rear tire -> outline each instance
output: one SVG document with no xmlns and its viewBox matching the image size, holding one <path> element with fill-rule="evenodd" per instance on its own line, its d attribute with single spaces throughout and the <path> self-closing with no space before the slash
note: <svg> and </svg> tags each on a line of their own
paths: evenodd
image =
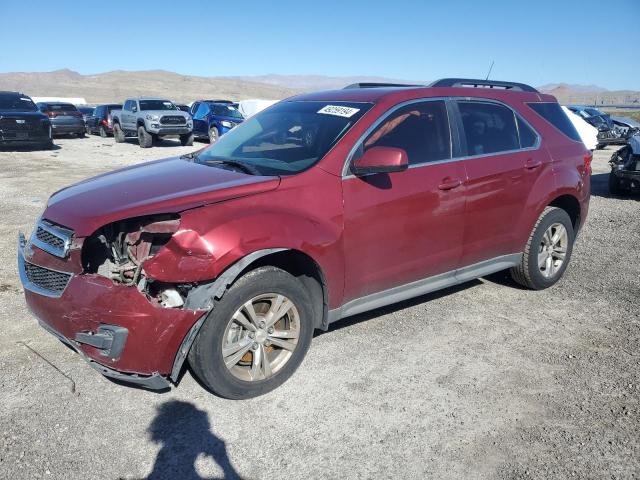
<svg viewBox="0 0 640 480">
<path fill-rule="evenodd" d="M 104 126 L 101 125 L 99 129 L 99 133 L 100 137 L 105 138 L 109 137 L 108 136 L 108 135 L 104 127 Z"/>
<path fill-rule="evenodd" d="M 85 138 L 85 131 L 81 131 L 76 134 L 77 138 Z"/>
<path fill-rule="evenodd" d="M 301 363 L 310 345 L 314 329 L 312 311 L 307 290 L 294 276 L 278 268 L 266 266 L 249 272 L 234 283 L 220 300 L 216 300 L 213 307 L 196 338 L 188 356 L 190 366 L 197 377 L 211 392 L 225 398 L 234 399 L 246 399 L 264 394 L 278 387 L 290 377 Z M 245 307 L 248 303 L 256 320 L 252 321 Z M 269 317 L 270 309 L 284 313 Z M 234 320 L 240 317 L 248 327 Z M 275 298 L 280 298 L 281 303 L 275 303 Z M 270 317 L 275 324 L 269 325 Z M 281 347 L 282 343 L 287 344 L 287 348 Z"/>
<path fill-rule="evenodd" d="M 619 195 L 623 192 L 622 191 L 620 184 L 620 179 L 615 175 L 613 171 L 612 170 L 609 174 L 608 181 L 608 186 L 610 194 L 615 195 Z"/>
<path fill-rule="evenodd" d="M 530 289 L 539 290 L 547 288 L 554 284 L 561 278 L 569 263 L 575 238 L 572 222 L 566 211 L 556 207 L 547 207 L 540 216 L 534 227 L 526 245 L 520 264 L 510 269 L 511 277 L 518 283 Z M 558 243 L 553 242 L 558 235 Z"/>
<path fill-rule="evenodd" d="M 192 146 L 194 141 L 194 137 L 193 133 L 189 133 L 191 134 L 181 135 L 180 138 L 180 142 L 182 146 Z"/>
<path fill-rule="evenodd" d="M 153 136 L 147 132 L 143 125 L 139 126 L 137 131 L 138 135 L 138 140 L 140 148 L 148 148 L 152 147 L 153 143 Z"/>
<path fill-rule="evenodd" d="M 119 124 L 120 123 L 115 123 L 113 128 L 114 130 L 114 139 L 116 143 L 124 143 L 126 138 L 124 133 Z"/>
</svg>

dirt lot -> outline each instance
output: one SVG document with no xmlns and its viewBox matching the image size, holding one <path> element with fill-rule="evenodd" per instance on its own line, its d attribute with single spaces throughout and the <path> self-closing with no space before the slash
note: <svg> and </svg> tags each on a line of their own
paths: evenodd
<svg viewBox="0 0 640 480">
<path fill-rule="evenodd" d="M 532 292 L 518 288 L 502 274 L 336 323 L 330 332 L 316 336 L 306 360 L 291 380 L 269 395 L 248 401 L 226 401 L 206 393 L 187 372 L 179 386 L 165 395 L 124 387 L 106 380 L 38 325 L 25 306 L 16 268 L 16 237 L 18 230 L 29 231 L 51 193 L 71 182 L 135 162 L 183 153 L 194 149 L 170 143 L 147 150 L 96 138 L 58 140 L 59 149 L 48 152 L 0 152 L 0 413 L 0 477 L 15 479 L 52 478 L 238 478 L 263 479 L 284 478 L 456 478 L 640 478 L 640 197 L 612 198 L 607 194 L 607 161 L 613 149 L 596 152 L 591 211 L 564 279 L 550 291 Z M 22 341 L 55 364 L 59 372 L 23 345 Z"/>
</svg>

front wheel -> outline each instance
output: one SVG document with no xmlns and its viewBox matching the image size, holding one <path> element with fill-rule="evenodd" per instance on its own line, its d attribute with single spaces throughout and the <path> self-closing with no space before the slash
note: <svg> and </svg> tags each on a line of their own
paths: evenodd
<svg viewBox="0 0 640 480">
<path fill-rule="evenodd" d="M 222 397 L 233 399 L 247 399 L 267 393 L 285 382 L 294 372 L 303 360 L 311 341 L 314 328 L 308 294 L 305 288 L 295 277 L 278 268 L 267 266 L 249 272 L 232 285 L 220 300 L 216 302 L 201 329 L 189 353 L 189 363 L 194 373 L 209 390 Z"/>
<path fill-rule="evenodd" d="M 180 142 L 182 146 L 192 146 L 193 144 L 194 139 L 194 135 L 191 133 L 183 135 L 180 136 Z"/>
<path fill-rule="evenodd" d="M 152 147 L 153 143 L 153 136 L 147 132 L 144 126 L 138 126 L 138 140 L 140 148 L 148 148 Z"/>
<path fill-rule="evenodd" d="M 622 193 L 622 190 L 620 184 L 620 179 L 617 177 L 613 171 L 609 172 L 608 183 L 609 192 L 613 195 L 618 195 Z"/>
<path fill-rule="evenodd" d="M 556 207 L 547 207 L 541 214 L 532 231 L 521 259 L 521 263 L 511 269 L 511 274 L 514 280 L 524 286 L 536 290 L 546 289 L 556 283 L 562 276 L 568 265 L 572 251 L 575 235 L 571 220 L 566 211 Z"/>
<path fill-rule="evenodd" d="M 219 133 L 217 128 L 215 127 L 211 127 L 211 128 L 208 135 L 209 137 L 209 143 L 212 144 L 216 143 L 219 137 Z"/>
<path fill-rule="evenodd" d="M 124 143 L 125 141 L 125 135 L 123 131 L 118 123 L 115 123 L 113 127 L 114 133 L 114 139 L 116 143 Z"/>
</svg>

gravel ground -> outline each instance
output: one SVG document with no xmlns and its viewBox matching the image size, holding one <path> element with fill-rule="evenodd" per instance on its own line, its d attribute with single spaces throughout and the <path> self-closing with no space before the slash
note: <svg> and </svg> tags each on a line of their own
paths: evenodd
<svg viewBox="0 0 640 480">
<path fill-rule="evenodd" d="M 607 194 L 607 163 L 613 148 L 595 153 L 591 211 L 564 279 L 550 291 L 532 292 L 518 288 L 502 273 L 339 322 L 329 332 L 317 336 L 300 370 L 283 386 L 266 396 L 246 401 L 228 401 L 207 394 L 187 372 L 178 387 L 163 395 L 121 386 L 100 376 L 69 349 L 38 327 L 23 300 L 15 262 L 17 231 L 29 231 L 51 193 L 74 181 L 131 163 L 192 151 L 171 142 L 145 151 L 132 144 L 116 145 L 112 139 L 91 138 L 58 140 L 59 149 L 48 152 L 0 152 L 0 209 L 0 425 L 0 478 L 169 478 L 433 478 L 555 478 L 640 478 L 640 348 L 639 270 L 640 226 L 640 197 L 612 198 Z M 55 369 L 25 344 L 53 363 Z"/>
</svg>

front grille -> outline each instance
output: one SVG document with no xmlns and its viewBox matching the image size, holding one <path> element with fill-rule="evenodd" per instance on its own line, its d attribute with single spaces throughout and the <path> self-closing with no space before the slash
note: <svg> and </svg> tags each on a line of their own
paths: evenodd
<svg viewBox="0 0 640 480">
<path fill-rule="evenodd" d="M 16 131 L 36 131 L 44 129 L 44 123 L 39 119 L 26 118 L 12 117 L 2 117 L 0 120 L 0 128 L 3 132 Z"/>
<path fill-rule="evenodd" d="M 24 264 L 24 272 L 28 281 L 33 285 L 43 290 L 59 295 L 64 291 L 72 275 L 71 273 L 59 272 L 35 265 L 25 261 Z"/>
<path fill-rule="evenodd" d="M 160 123 L 166 125 L 185 125 L 186 121 L 185 117 L 181 116 L 171 115 L 165 115 L 160 118 Z"/>
<path fill-rule="evenodd" d="M 49 245 L 53 246 L 54 248 L 63 249 L 65 245 L 65 241 L 61 238 L 60 238 L 45 230 L 40 226 L 38 226 L 36 232 L 36 238 L 42 242 Z"/>
<path fill-rule="evenodd" d="M 51 254 L 63 258 L 66 256 L 71 245 L 71 241 L 73 234 L 71 230 L 51 223 L 45 220 L 40 220 L 32 236 L 31 240 L 34 245 Z"/>
</svg>

